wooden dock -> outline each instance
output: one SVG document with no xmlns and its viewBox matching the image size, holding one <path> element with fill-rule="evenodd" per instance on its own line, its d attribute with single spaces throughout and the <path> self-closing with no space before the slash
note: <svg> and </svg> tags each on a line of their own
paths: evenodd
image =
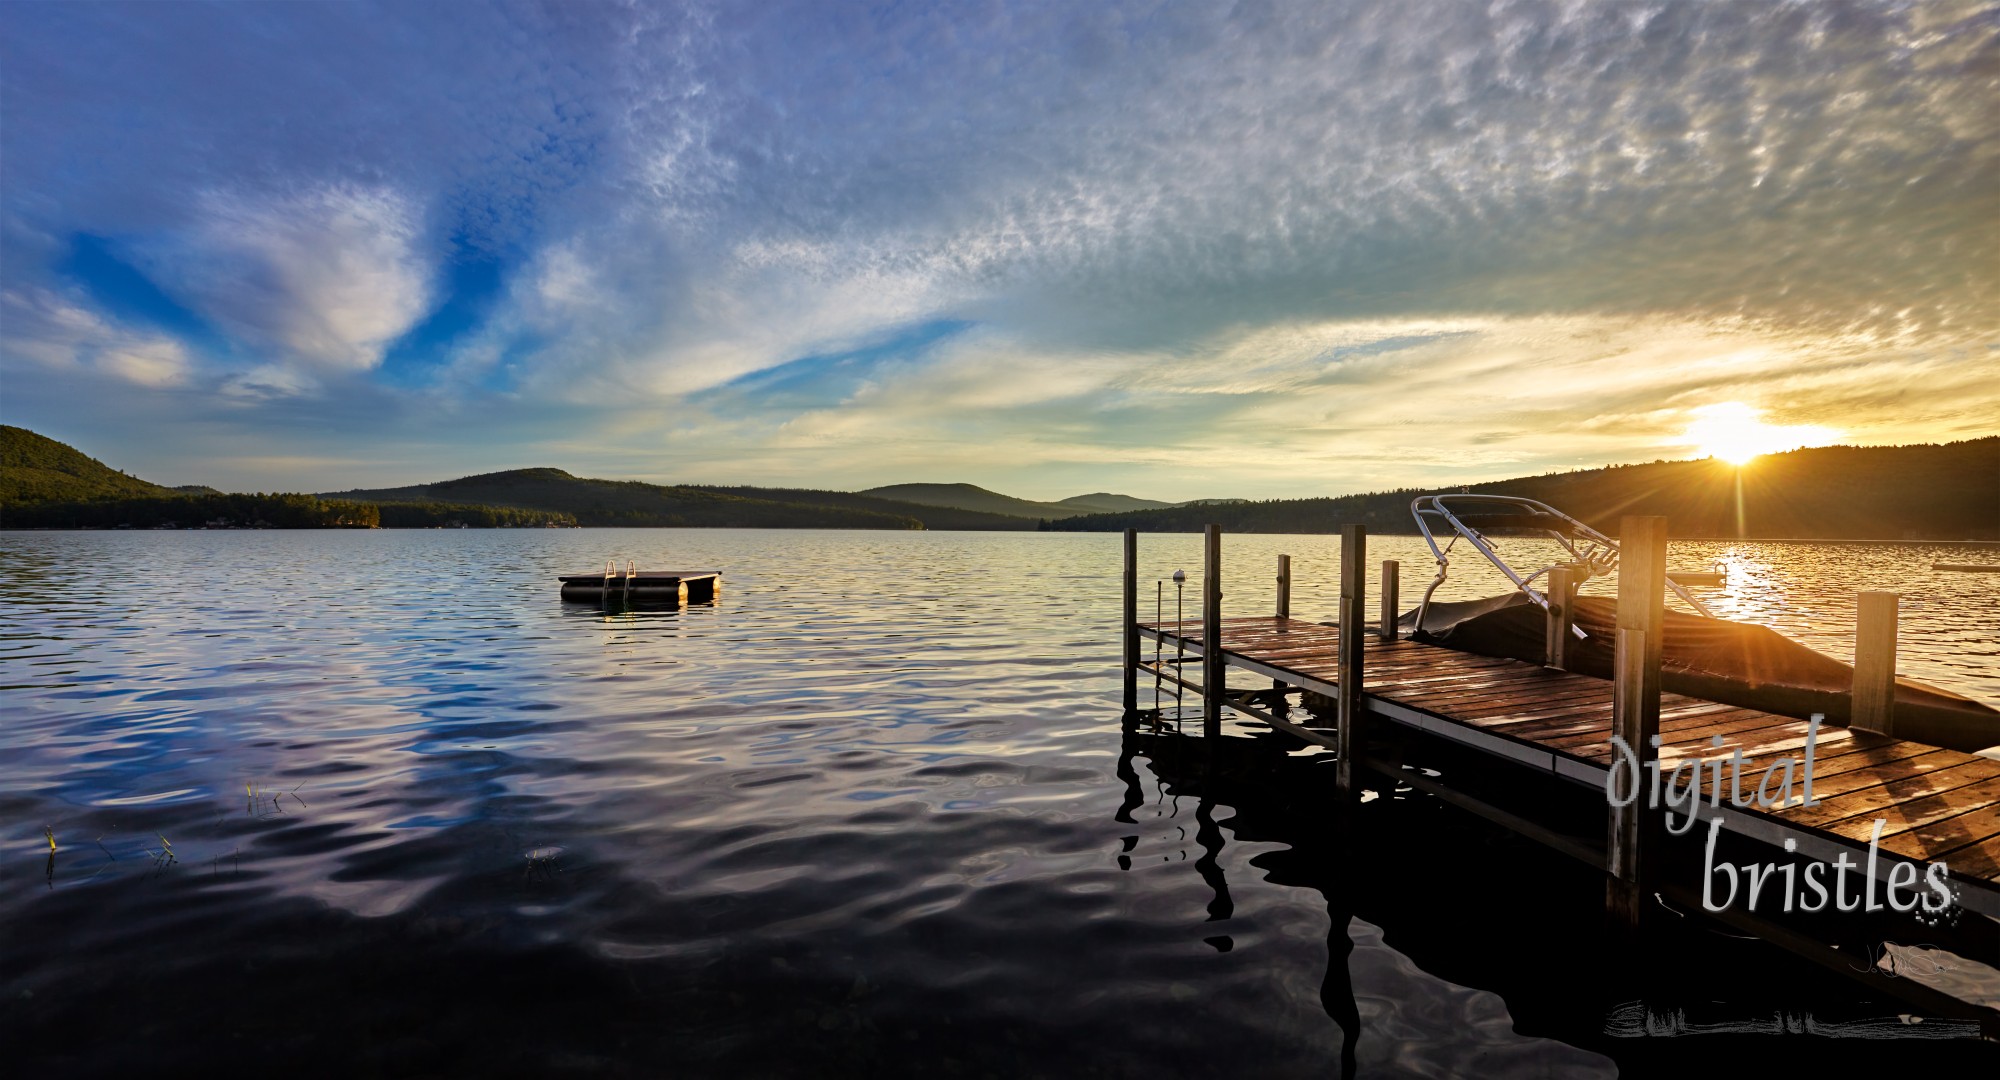
<svg viewBox="0 0 2000 1080">
<path fill-rule="evenodd" d="M 1721 806 L 1700 805 L 1702 815 L 1721 813 L 1726 830 L 1779 844 L 1791 837 L 1802 852 L 1830 861 L 1843 849 L 1865 858 L 1875 819 L 1886 820 L 1877 849 L 1917 863 L 1943 861 L 1962 890 L 1960 906 L 2000 918 L 2000 761 L 1844 727 L 1821 727 L 1815 740 L 1814 793 L 1820 806 L 1763 809 L 1732 806 L 1726 766 Z M 1603 790 L 1613 761 L 1611 682 L 1514 660 L 1490 658 L 1370 633 L 1364 639 L 1363 711 L 1559 778 Z M 1673 694 L 1661 694 L 1659 759 L 1664 773 L 1686 758 L 1726 761 L 1741 749 L 1746 792 L 1777 758 L 1802 754 L 1809 722 Z M 1224 665 L 1335 699 L 1339 629 L 1293 618 L 1241 617 L 1222 620 Z M 1200 621 L 1140 624 L 1140 633 L 1196 658 L 1203 655 Z M 1308 741 L 1334 746 L 1334 731 L 1291 722 L 1245 700 L 1227 703 Z M 1711 769 L 1703 768 L 1702 792 L 1711 793 Z"/>
<path fill-rule="evenodd" d="M 1394 565 L 1386 565 L 1384 615 L 1374 628 L 1364 628 L 1360 570 L 1364 538 L 1357 526 L 1343 538 L 1340 622 L 1332 626 L 1290 617 L 1288 560 L 1281 558 L 1278 612 L 1267 616 L 1221 616 L 1219 530 L 1210 529 L 1201 619 L 1141 622 L 1135 609 L 1136 536 L 1127 535 L 1126 650 L 1128 725 L 1148 722 L 1135 697 L 1140 676 L 1192 690 L 1203 700 L 1203 734 L 1220 736 L 1223 707 L 1304 741 L 1337 749 L 1342 757 L 1328 797 L 1356 798 L 1364 769 L 1439 797 L 1607 872 L 1607 912 L 1636 926 L 1644 894 L 1657 892 L 1689 904 L 1704 888 L 1683 865 L 1643 864 L 1640 853 L 1663 847 L 1662 812 L 1640 800 L 1625 809 L 1604 801 L 1604 822 L 1555 827 L 1482 800 L 1391 759 L 1370 757 L 1371 748 L 1396 732 L 1443 740 L 1495 768 L 1605 791 L 1613 771 L 1696 774 L 1700 835 L 1719 817 L 1721 831 L 1775 848 L 1774 857 L 1870 866 L 1869 908 L 1892 873 L 1921 883 L 1929 864 L 1946 864 L 1956 906 L 1974 917 L 1968 932 L 1981 953 L 2000 938 L 2000 761 L 1853 727 L 1833 726 L 1659 691 L 1657 648 L 1647 655 L 1643 625 L 1627 626 L 1626 613 L 1652 604 L 1657 628 L 1659 583 L 1621 579 L 1619 680 L 1607 680 L 1516 660 L 1475 655 L 1399 637 L 1394 628 Z M 1853 954 L 1834 951 L 1767 912 L 1729 910 L 1710 915 L 1836 969 L 1852 968 Z M 1751 795 L 1768 768 L 1807 752 L 1814 805 L 1738 805 L 1734 794 Z M 2000 1014 L 1903 981 L 1875 979 L 1877 989 L 1918 1001 L 1937 1015 L 1976 1016 L 1991 1037 L 2000 1036 Z M 1893 605 L 1887 671 L 1857 677 L 1857 705 L 1866 679 L 1893 679 Z M 1644 543 L 1627 543 L 1626 566 L 1643 568 Z M 1624 766 L 1611 740 L 1616 734 L 1639 751 Z M 1256 677 L 1252 689 L 1229 689 L 1230 670 Z M 1320 706 L 1310 717 L 1290 704 L 1293 692 Z M 1663 577 L 1664 521 L 1652 560 Z M 1159 663 L 1141 653 L 1140 640 L 1158 641 Z M 1584 838 L 1600 827 L 1603 844 Z"/>
</svg>

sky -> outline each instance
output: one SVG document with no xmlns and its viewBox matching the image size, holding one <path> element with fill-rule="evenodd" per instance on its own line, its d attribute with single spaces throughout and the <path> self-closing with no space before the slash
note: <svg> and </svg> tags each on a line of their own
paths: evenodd
<svg viewBox="0 0 2000 1080">
<path fill-rule="evenodd" d="M 1702 454 L 1717 423 L 1872 446 L 2000 434 L 2000 3 L 952 2 L 948 3 L 0 4 L 0 421 L 34 429 L 155 482 L 263 491 L 375 487 L 535 465 L 618 479 L 827 487 L 965 481 L 1036 499 L 1107 490 L 1161 499 L 1296 497 L 1447 483 Z"/>
</svg>

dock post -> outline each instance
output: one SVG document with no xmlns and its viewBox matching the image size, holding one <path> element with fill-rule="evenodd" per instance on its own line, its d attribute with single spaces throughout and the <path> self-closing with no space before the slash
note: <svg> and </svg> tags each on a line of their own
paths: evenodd
<svg viewBox="0 0 2000 1080">
<path fill-rule="evenodd" d="M 1337 757 L 1335 779 L 1337 791 L 1344 798 L 1351 799 L 1358 794 L 1356 761 L 1361 749 L 1359 735 L 1362 689 L 1362 661 L 1365 618 L 1365 526 L 1358 524 L 1342 525 L 1341 538 L 1336 686 L 1338 725 L 1336 736 Z"/>
<path fill-rule="evenodd" d="M 1277 559 L 1277 589 L 1274 615 L 1280 623 L 1290 618 L 1291 612 L 1291 558 L 1289 554 L 1278 554 Z M 1271 688 L 1281 694 L 1288 689 L 1288 685 L 1282 680 L 1273 678 Z M 1283 697 L 1278 696 L 1273 706 L 1282 714 L 1287 707 Z"/>
<path fill-rule="evenodd" d="M 1894 711 L 1899 594 L 1887 592 L 1863 592 L 1858 594 L 1856 646 L 1850 708 L 1850 726 L 1895 737 L 1895 715 Z"/>
<path fill-rule="evenodd" d="M 1287 554 L 1279 554 L 1277 558 L 1277 590 L 1275 608 L 1275 615 L 1280 619 L 1289 618 L 1291 613 L 1291 557 Z"/>
<path fill-rule="evenodd" d="M 1618 589 L 1613 694 L 1612 732 L 1630 748 L 1634 762 L 1629 789 L 1618 791 L 1625 804 L 1610 798 L 1607 844 L 1607 912 L 1626 927 L 1638 927 L 1642 908 L 1643 785 L 1648 763 L 1658 755 L 1653 740 L 1659 731 L 1661 646 L 1663 637 L 1667 519 L 1659 516 L 1628 516 L 1622 519 L 1619 535 Z"/>
<path fill-rule="evenodd" d="M 1395 640 L 1399 635 L 1399 561 L 1388 560 L 1381 563 L 1380 636 L 1385 640 Z"/>
<path fill-rule="evenodd" d="M 1204 566 L 1202 632 L 1203 636 L 1203 728 L 1205 738 L 1217 739 L 1221 731 L 1221 712 L 1226 684 L 1226 673 L 1221 640 L 1221 526 L 1209 523 L 1204 529 Z"/>
<path fill-rule="evenodd" d="M 1123 604 L 1122 627 L 1123 701 L 1126 723 L 1130 724 L 1136 716 L 1138 703 L 1137 688 L 1137 672 L 1140 654 L 1140 640 L 1138 631 L 1137 592 L 1137 530 L 1128 528 L 1123 533 Z"/>
<path fill-rule="evenodd" d="M 1559 670 L 1566 669 L 1566 652 L 1572 637 L 1572 629 L 1574 622 L 1572 572 L 1567 566 L 1557 566 L 1548 571 L 1544 595 L 1548 603 L 1545 638 L 1545 666 Z"/>
</svg>

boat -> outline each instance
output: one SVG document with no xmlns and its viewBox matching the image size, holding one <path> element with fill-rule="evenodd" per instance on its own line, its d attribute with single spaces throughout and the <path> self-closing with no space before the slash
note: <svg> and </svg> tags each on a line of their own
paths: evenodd
<svg viewBox="0 0 2000 1080">
<path fill-rule="evenodd" d="M 1399 618 L 1398 627 L 1414 639 L 1467 652 L 1539 663 L 1545 660 L 1549 571 L 1567 566 L 1575 583 L 1616 574 L 1619 552 L 1617 541 L 1544 503 L 1517 497 L 1461 494 L 1421 496 L 1412 502 L 1412 513 L 1438 568 L 1419 605 Z M 1820 714 L 1828 724 L 1846 725 L 1850 717 L 1854 667 L 1762 626 L 1717 618 L 1671 574 L 1666 586 L 1689 610 L 1666 609 L 1663 624 L 1661 686 L 1668 692 L 1804 719 Z M 2000 709 L 1912 679 L 1897 677 L 1893 708 L 1897 738 L 1979 754 L 2000 745 Z M 1608 679 L 1613 671 L 1616 618 L 1615 599 L 1574 595 L 1568 604 L 1574 639 L 1564 650 L 1564 669 Z M 1436 602 L 1433 596 L 1448 577 L 1451 555 L 1461 542 L 1489 561 L 1517 586 L 1514 592 L 1470 601 Z M 1562 557 L 1528 573 L 1514 567 L 1499 552 L 1508 540 L 1553 540 Z"/>
</svg>

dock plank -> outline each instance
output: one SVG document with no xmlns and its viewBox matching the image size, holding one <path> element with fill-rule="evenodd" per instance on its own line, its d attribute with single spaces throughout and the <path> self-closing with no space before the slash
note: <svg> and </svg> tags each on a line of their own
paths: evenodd
<svg viewBox="0 0 2000 1080">
<path fill-rule="evenodd" d="M 1911 770 L 1900 776 L 1876 771 L 1858 777 L 1848 774 L 1848 791 L 1834 791 L 1816 781 L 1815 797 L 1821 805 L 1810 807 L 1801 806 L 1781 813 L 1789 820 L 1803 824 L 1833 825 L 1864 821 L 1864 837 L 1873 820 L 1890 810 L 1934 796 L 1948 796 L 2000 774 L 2000 768 L 1982 768 L 1978 761 L 1934 770 Z M 1853 782 L 1865 779 L 1879 782 L 1854 788 Z"/>
</svg>

